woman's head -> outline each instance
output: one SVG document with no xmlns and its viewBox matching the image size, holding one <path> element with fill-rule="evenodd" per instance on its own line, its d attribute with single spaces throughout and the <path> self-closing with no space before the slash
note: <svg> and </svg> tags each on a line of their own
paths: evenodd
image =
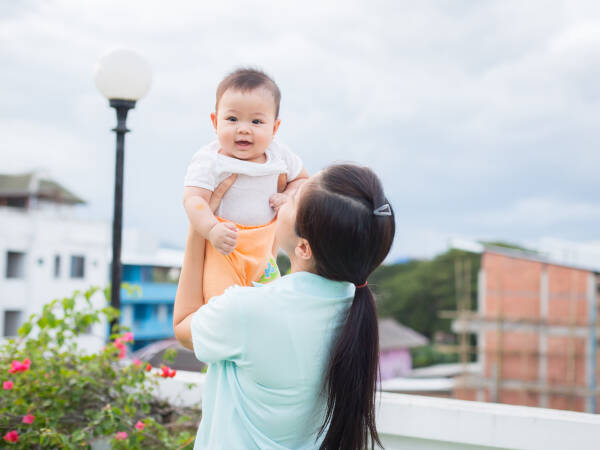
<svg viewBox="0 0 600 450">
<path fill-rule="evenodd" d="M 368 276 L 385 258 L 391 247 L 395 231 L 395 222 L 390 204 L 387 216 L 374 210 L 389 204 L 385 197 L 380 181 L 373 171 L 365 167 L 347 164 L 331 166 L 310 178 L 301 188 L 292 200 L 281 208 L 278 221 L 278 239 L 284 251 L 293 259 L 307 261 L 313 272 L 333 280 L 352 282 L 356 284 L 362 284 Z"/>
<path fill-rule="evenodd" d="M 386 257 L 391 247 L 395 231 L 395 221 L 392 208 L 385 196 L 380 181 L 369 168 L 346 164 L 331 166 L 313 177 L 301 187 L 294 199 L 283 206 L 278 218 L 278 239 L 295 266 L 302 266 L 328 279 L 351 282 L 358 286 L 363 284 L 371 273 Z M 375 425 L 375 396 L 378 362 L 378 334 L 376 310 L 373 295 L 368 287 L 356 288 L 354 298 L 344 320 L 342 329 L 332 348 L 324 386 L 327 392 L 327 413 L 320 432 L 325 434 L 321 449 L 360 449 L 380 444 Z"/>
<path fill-rule="evenodd" d="M 367 168 L 353 165 L 334 165 L 319 173 L 305 191 L 299 201 L 296 213 L 296 233 L 310 244 L 317 273 L 327 278 L 340 281 L 348 281 L 358 284 L 364 283 L 369 275 L 387 256 L 393 241 L 395 230 L 394 216 L 390 206 L 388 215 L 375 214 L 375 210 L 389 203 L 385 197 L 380 181 L 373 171 Z"/>
</svg>

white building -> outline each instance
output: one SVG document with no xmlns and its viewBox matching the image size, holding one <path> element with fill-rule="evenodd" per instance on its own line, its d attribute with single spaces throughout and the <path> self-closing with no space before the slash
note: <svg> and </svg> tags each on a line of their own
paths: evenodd
<svg viewBox="0 0 600 450">
<path fill-rule="evenodd" d="M 107 251 L 110 242 L 109 225 L 105 222 L 78 219 L 73 217 L 73 209 L 85 202 L 57 183 L 40 177 L 34 173 L 20 175 L 0 175 L 0 337 L 15 336 L 19 327 L 31 314 L 39 312 L 44 304 L 56 298 L 63 297 L 77 290 L 84 290 L 93 285 L 105 286 L 108 279 L 109 261 Z M 92 329 L 92 334 L 101 336 L 104 332 L 102 325 Z"/>
<path fill-rule="evenodd" d="M 40 312 L 44 304 L 71 294 L 77 290 L 83 291 L 92 286 L 106 287 L 110 281 L 111 243 L 111 227 L 109 222 L 88 220 L 75 217 L 75 209 L 85 202 L 56 182 L 42 177 L 35 173 L 18 175 L 0 175 L 0 339 L 15 336 L 19 327 L 32 314 Z M 177 277 L 183 260 L 183 251 L 161 248 L 155 237 L 138 230 L 124 230 L 122 260 L 123 265 L 133 265 L 154 268 L 155 272 L 165 271 L 172 277 Z M 92 351 L 104 345 L 107 329 L 106 324 L 96 324 L 90 329 L 90 334 L 80 340 L 80 345 Z M 132 304 L 123 307 L 123 324 L 134 325 Z M 98 303 L 105 301 L 100 292 L 95 299 Z M 167 305 L 162 305 L 163 315 L 167 315 Z"/>
</svg>

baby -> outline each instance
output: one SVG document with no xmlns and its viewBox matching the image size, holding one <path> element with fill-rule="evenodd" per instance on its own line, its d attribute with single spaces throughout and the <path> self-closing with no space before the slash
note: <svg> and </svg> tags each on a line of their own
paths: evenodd
<svg viewBox="0 0 600 450">
<path fill-rule="evenodd" d="M 260 71 L 247 69 L 238 69 L 223 79 L 217 88 L 215 112 L 210 115 L 218 139 L 210 143 L 195 154 L 187 170 L 184 183 L 184 206 L 192 227 L 206 239 L 203 281 L 204 301 L 223 293 L 226 288 L 235 284 L 243 286 L 258 282 L 268 282 L 278 277 L 279 273 L 274 256 L 276 249 L 274 230 L 276 212 L 286 199 L 309 176 L 299 157 L 290 151 L 288 147 L 273 140 L 281 122 L 278 118 L 281 94 L 278 87 L 272 79 Z M 213 190 L 231 174 L 238 174 L 237 179 L 224 196 L 215 216 L 207 204 Z"/>
</svg>

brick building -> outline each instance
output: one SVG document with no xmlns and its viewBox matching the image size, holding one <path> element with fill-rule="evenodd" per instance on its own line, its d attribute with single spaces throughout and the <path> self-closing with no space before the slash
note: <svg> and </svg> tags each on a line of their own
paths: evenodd
<svg viewBox="0 0 600 450">
<path fill-rule="evenodd" d="M 455 323 L 456 331 L 477 333 L 477 356 L 482 365 L 482 373 L 478 376 L 464 376 L 456 392 L 457 398 L 590 412 L 596 412 L 600 399 L 597 388 L 597 376 L 600 360 L 597 349 L 598 329 L 598 314 L 600 278 L 597 270 L 557 263 L 535 254 L 500 248 L 485 248 L 482 252 L 481 268 L 478 280 L 477 312 L 463 311 Z"/>
</svg>

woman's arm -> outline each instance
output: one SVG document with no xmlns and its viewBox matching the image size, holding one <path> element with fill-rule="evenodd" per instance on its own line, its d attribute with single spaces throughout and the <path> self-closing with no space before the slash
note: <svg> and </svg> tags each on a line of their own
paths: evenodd
<svg viewBox="0 0 600 450">
<path fill-rule="evenodd" d="M 285 174 L 279 177 L 278 184 L 278 193 L 271 196 L 269 201 L 270 207 L 274 209 L 276 213 L 289 197 L 293 196 L 295 192 L 309 177 L 307 170 L 303 168 L 296 178 L 292 181 L 288 183 Z"/>
<path fill-rule="evenodd" d="M 203 296 L 203 272 L 205 241 L 202 235 L 196 231 L 190 225 L 182 268 L 175 300 L 173 316 L 173 324 L 175 336 L 184 347 L 193 349 L 190 326 L 192 314 L 206 302 Z M 213 193 L 208 204 L 212 211 L 216 210 L 223 196 L 234 182 L 238 175 L 232 175 L 220 184 Z"/>
<path fill-rule="evenodd" d="M 292 181 L 288 183 L 284 191 L 285 194 L 292 196 L 297 189 L 310 177 L 306 169 L 307 168 L 303 168 L 296 178 Z"/>
</svg>

